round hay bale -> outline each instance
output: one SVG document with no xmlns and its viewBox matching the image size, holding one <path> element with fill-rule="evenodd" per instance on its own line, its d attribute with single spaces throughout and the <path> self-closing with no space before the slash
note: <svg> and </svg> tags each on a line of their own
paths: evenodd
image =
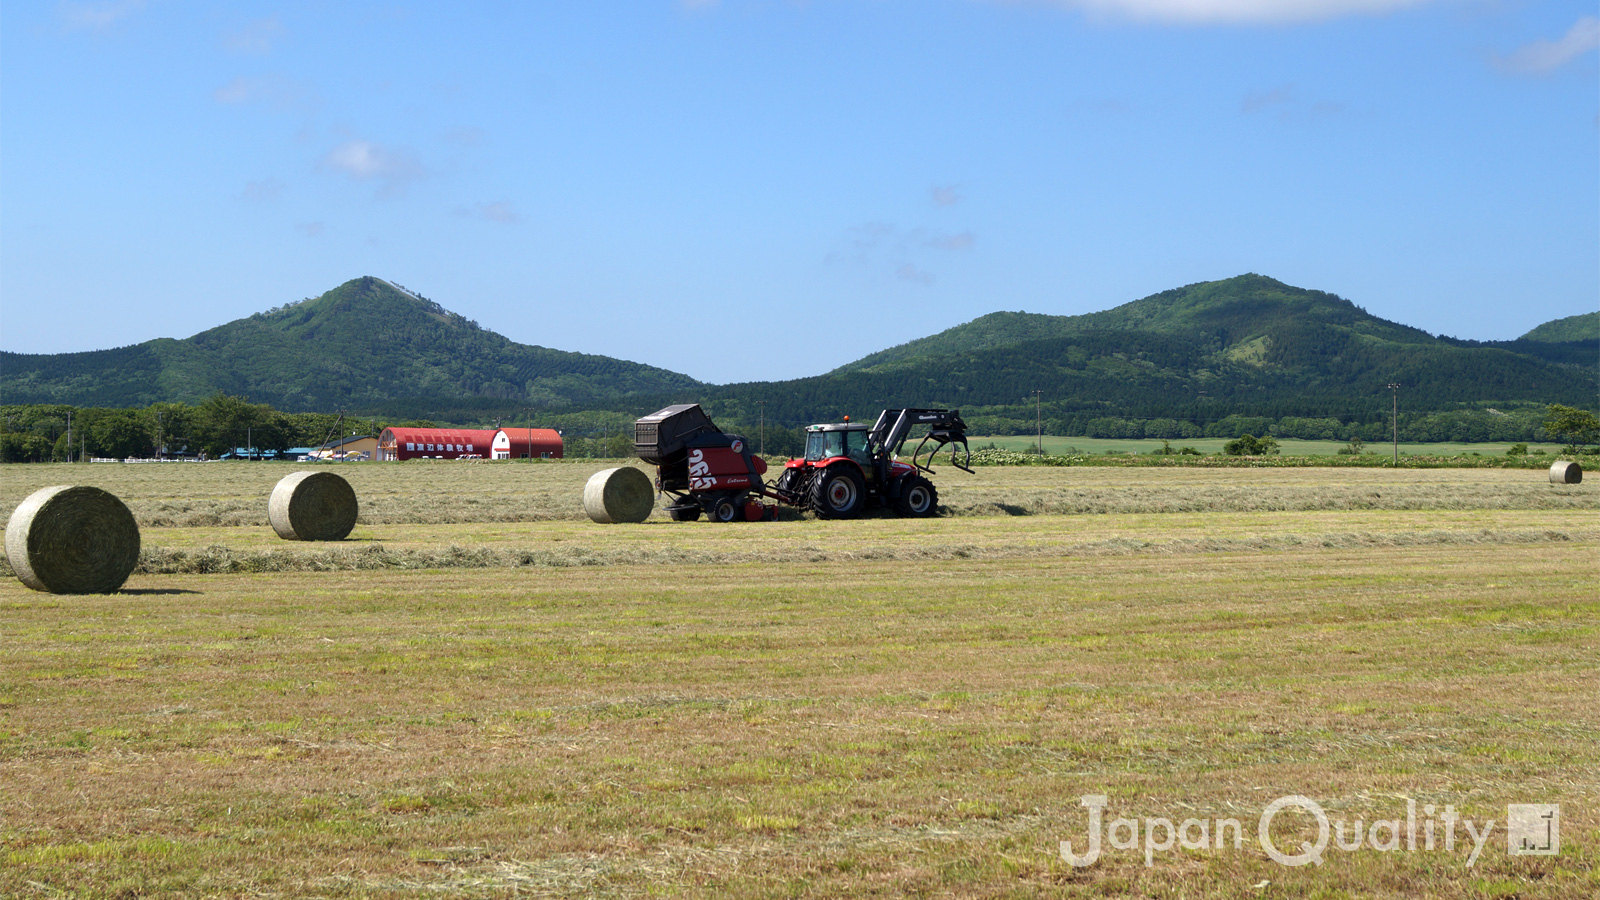
<svg viewBox="0 0 1600 900">
<path fill-rule="evenodd" d="M 1552 464 L 1549 474 L 1551 484 L 1581 484 L 1583 474 L 1581 465 L 1574 461 L 1564 461 L 1558 460 Z"/>
<path fill-rule="evenodd" d="M 119 498 L 97 487 L 59 485 L 41 489 L 27 497 L 14 511 L 7 522 L 5 545 L 8 561 L 23 584 L 35 590 L 58 594 L 110 593 L 120 589 L 137 564 L 140 550 L 140 532 L 132 513 Z"/>
<path fill-rule="evenodd" d="M 594 522 L 604 524 L 645 522 L 654 506 L 654 487 L 649 477 L 639 469 L 628 467 L 617 467 L 596 472 L 586 483 L 583 498 L 584 510 Z"/>
<path fill-rule="evenodd" d="M 301 471 L 285 476 L 274 488 L 269 501 L 269 520 L 277 535 L 286 540 L 321 541 L 335 541 L 344 539 L 354 527 L 358 513 L 358 502 L 353 490 L 344 478 L 331 472 Z"/>
</svg>

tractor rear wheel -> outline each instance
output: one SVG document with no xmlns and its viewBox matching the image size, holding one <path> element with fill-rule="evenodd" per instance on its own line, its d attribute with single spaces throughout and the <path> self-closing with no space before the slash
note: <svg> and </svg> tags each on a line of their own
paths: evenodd
<svg viewBox="0 0 1600 900">
<path fill-rule="evenodd" d="M 903 517 L 928 517 L 935 513 L 938 503 L 937 491 L 932 483 L 919 475 L 907 475 L 903 484 L 900 496 L 895 502 L 896 511 Z"/>
<path fill-rule="evenodd" d="M 859 514 L 864 504 L 865 484 L 861 475 L 851 464 L 838 464 L 820 473 L 813 481 L 811 496 L 811 507 L 820 518 L 852 518 Z"/>
</svg>

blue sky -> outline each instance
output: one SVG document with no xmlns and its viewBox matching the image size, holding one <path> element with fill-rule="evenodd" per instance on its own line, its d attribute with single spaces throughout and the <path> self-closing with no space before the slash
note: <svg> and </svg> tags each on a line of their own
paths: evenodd
<svg viewBox="0 0 1600 900">
<path fill-rule="evenodd" d="M 517 341 L 641 360 L 719 383 L 805 376 L 998 309 L 1070 314 L 1100 310 L 1168 288 L 1252 271 L 1344 296 L 1382 317 L 1461 338 L 1502 339 L 1600 304 L 1600 26 L 1595 3 L 1500 0 L 772 0 L 487 3 L 8 2 L 0 16 L 0 348 L 57 353 L 183 336 L 371 274 L 395 280 Z"/>
</svg>

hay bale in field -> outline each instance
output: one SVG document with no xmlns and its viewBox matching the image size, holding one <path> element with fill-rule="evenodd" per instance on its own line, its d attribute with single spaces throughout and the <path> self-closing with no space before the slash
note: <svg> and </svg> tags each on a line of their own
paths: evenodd
<svg viewBox="0 0 1600 900">
<path fill-rule="evenodd" d="M 649 516 L 654 504 L 654 487 L 649 477 L 639 469 L 628 467 L 619 467 L 600 471 L 591 476 L 585 486 L 583 504 L 585 511 L 594 522 L 603 524 L 644 522 Z"/>
<path fill-rule="evenodd" d="M 1551 484 L 1581 484 L 1583 474 L 1581 465 L 1573 461 L 1564 461 L 1558 460 L 1552 464 L 1549 474 Z"/>
<path fill-rule="evenodd" d="M 269 520 L 277 535 L 286 540 L 321 541 L 335 541 L 344 539 L 354 527 L 358 513 L 358 502 L 353 490 L 345 479 L 331 472 L 302 471 L 285 476 L 274 488 L 269 501 Z"/>
<path fill-rule="evenodd" d="M 111 593 L 120 588 L 138 563 L 140 547 L 139 528 L 131 512 L 119 498 L 101 489 L 87 486 L 58 485 L 41 489 L 27 497 L 14 511 L 7 522 L 5 545 L 8 561 L 22 583 L 35 590 L 58 594 Z"/>
</svg>

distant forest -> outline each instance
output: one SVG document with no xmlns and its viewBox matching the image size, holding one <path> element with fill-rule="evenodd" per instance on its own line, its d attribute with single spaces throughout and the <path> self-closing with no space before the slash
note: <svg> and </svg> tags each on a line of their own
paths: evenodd
<svg viewBox="0 0 1600 900">
<path fill-rule="evenodd" d="M 288 413 L 235 396 L 218 394 L 198 404 L 160 403 L 137 409 L 33 405 L 0 406 L 0 462 L 64 461 L 70 459 L 208 455 L 212 459 L 237 448 L 252 446 L 259 451 L 280 451 L 353 434 L 376 434 L 391 425 L 554 428 L 563 432 L 568 456 L 631 457 L 633 413 L 600 411 L 453 420 L 406 419 L 369 416 L 346 417 L 325 413 Z M 1390 410 L 1369 408 L 1362 414 L 1343 417 L 1229 413 L 1212 417 L 1176 417 L 1131 410 L 1132 415 L 1112 416 L 1089 412 L 1065 413 L 1045 404 L 1041 423 L 1045 434 L 1105 438 L 1235 438 L 1245 435 L 1328 440 L 1387 441 L 1391 434 Z M 1411 442 L 1543 442 L 1567 439 L 1545 428 L 1549 406 L 1527 405 L 1512 409 L 1474 408 L 1398 414 L 1400 440 Z M 804 427 L 766 420 L 728 403 L 710 403 L 706 406 L 722 429 L 742 434 L 770 454 L 795 455 L 804 447 Z M 995 412 L 979 411 L 965 416 L 972 435 L 1033 435 L 1038 424 L 1033 407 L 1018 406 Z M 865 410 L 852 418 L 871 418 Z"/>
</svg>

